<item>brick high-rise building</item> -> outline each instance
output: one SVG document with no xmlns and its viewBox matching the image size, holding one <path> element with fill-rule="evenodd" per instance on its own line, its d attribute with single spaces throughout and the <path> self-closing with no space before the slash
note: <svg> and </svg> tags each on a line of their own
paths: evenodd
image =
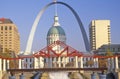
<svg viewBox="0 0 120 79">
<path fill-rule="evenodd" d="M 20 38 L 18 30 L 16 25 L 9 19 L 4 18 L 0 18 L 0 38 L 1 52 L 4 53 L 9 52 L 13 52 L 17 54 L 20 50 Z"/>
</svg>

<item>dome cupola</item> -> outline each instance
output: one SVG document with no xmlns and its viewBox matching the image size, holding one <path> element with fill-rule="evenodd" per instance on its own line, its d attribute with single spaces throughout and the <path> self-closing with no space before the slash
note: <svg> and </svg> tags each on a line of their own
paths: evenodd
<svg viewBox="0 0 120 79">
<path fill-rule="evenodd" d="M 59 20 L 58 16 L 56 16 L 54 17 L 54 21 L 53 25 L 49 30 L 47 34 L 47 43 L 50 44 L 54 42 L 59 40 L 60 41 L 65 42 L 66 41 L 66 37 L 65 33 L 63 29 L 60 25 L 58 20 Z"/>
</svg>

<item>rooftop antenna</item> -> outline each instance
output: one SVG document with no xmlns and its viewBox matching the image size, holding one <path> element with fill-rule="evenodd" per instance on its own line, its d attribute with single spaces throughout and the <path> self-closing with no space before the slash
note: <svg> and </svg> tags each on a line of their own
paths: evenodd
<svg viewBox="0 0 120 79">
<path fill-rule="evenodd" d="M 53 1 L 55 4 L 55 11 L 54 22 L 53 26 L 60 26 L 59 21 L 58 22 L 59 18 L 57 14 L 57 0 L 53 0 Z"/>
<path fill-rule="evenodd" d="M 57 2 L 56 4 L 57 0 L 53 0 L 54 3 L 56 3 L 55 6 L 55 16 L 57 16 Z"/>
</svg>

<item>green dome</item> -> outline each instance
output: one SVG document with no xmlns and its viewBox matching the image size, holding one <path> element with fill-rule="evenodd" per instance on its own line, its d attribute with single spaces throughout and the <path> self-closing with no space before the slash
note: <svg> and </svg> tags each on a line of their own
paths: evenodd
<svg viewBox="0 0 120 79">
<path fill-rule="evenodd" d="M 52 26 L 49 30 L 47 36 L 49 36 L 53 34 L 64 35 L 65 37 L 65 33 L 62 27 L 58 26 Z"/>
</svg>

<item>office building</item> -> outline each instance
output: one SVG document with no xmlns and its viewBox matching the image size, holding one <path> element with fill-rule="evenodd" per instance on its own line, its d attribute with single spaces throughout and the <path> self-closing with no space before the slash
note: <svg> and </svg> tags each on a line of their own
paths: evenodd
<svg viewBox="0 0 120 79">
<path fill-rule="evenodd" d="M 111 52 L 113 55 L 120 54 L 120 44 L 113 44 L 107 45 L 109 44 L 105 45 L 107 44 L 103 45 L 99 48 L 96 50 L 97 54 L 104 55 L 108 52 Z M 109 51 L 108 49 L 109 47 Z"/>
<path fill-rule="evenodd" d="M 111 43 L 110 30 L 110 20 L 92 20 L 89 26 L 89 30 L 90 44 L 91 51 L 95 51 L 96 50 L 100 47 L 105 44 L 110 44 Z"/>
<path fill-rule="evenodd" d="M 1 52 L 4 53 L 9 52 L 16 53 L 17 54 L 20 50 L 20 38 L 17 27 L 10 19 L 2 18 L 0 18 L 0 38 Z"/>
</svg>

